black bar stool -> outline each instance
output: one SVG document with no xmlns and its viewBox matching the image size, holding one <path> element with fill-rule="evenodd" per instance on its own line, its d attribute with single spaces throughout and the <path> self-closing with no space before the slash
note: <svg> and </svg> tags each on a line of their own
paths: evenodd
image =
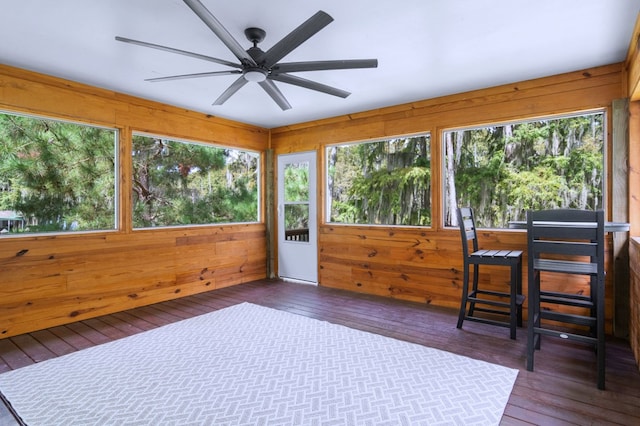
<svg viewBox="0 0 640 426">
<path fill-rule="evenodd" d="M 605 330 L 604 323 L 605 273 L 604 210 L 595 211 L 571 209 L 532 211 L 527 212 L 528 252 L 528 275 L 529 297 L 527 350 L 527 370 L 533 371 L 535 349 L 540 349 L 541 336 L 546 335 L 593 345 L 596 349 L 597 367 L 597 387 L 603 390 L 605 386 Z M 553 289 L 545 288 L 541 275 L 549 272 L 554 273 L 589 276 L 589 294 L 563 292 Z M 563 306 L 573 307 L 561 312 L 558 308 Z M 573 313 L 576 307 L 582 309 L 577 313 Z"/>
<path fill-rule="evenodd" d="M 463 287 L 461 304 L 457 328 L 461 328 L 464 320 L 472 321 L 501 326 L 510 328 L 510 339 L 516 339 L 516 328 L 522 325 L 522 305 L 525 298 L 522 294 L 522 250 L 479 250 L 474 216 L 471 208 L 467 207 L 457 208 L 457 215 L 461 233 L 464 265 Z M 511 273 L 509 291 L 479 290 L 479 271 L 480 265 L 498 265 L 510 267 Z M 470 265 L 473 265 L 473 281 L 469 290 Z M 508 316 L 508 321 L 491 318 L 492 316 Z M 470 240 L 472 244 L 472 252 L 468 249 Z"/>
</svg>

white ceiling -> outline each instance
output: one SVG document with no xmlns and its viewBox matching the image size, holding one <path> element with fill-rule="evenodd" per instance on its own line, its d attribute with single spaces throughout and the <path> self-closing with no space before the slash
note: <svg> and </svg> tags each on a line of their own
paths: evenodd
<svg viewBox="0 0 640 426">
<path fill-rule="evenodd" d="M 231 69 L 224 66 L 180 55 L 115 41 L 114 36 L 131 38 L 237 62 L 236 58 L 203 22 L 180 0 L 16 0 L 1 2 L 0 11 L 0 60 L 5 64 L 64 78 L 225 118 L 269 128 L 362 111 L 624 61 L 640 5 L 640 0 L 301 0 L 200 0 L 244 48 L 252 46 L 242 33 L 246 27 L 261 27 L 268 33 L 260 48 L 266 50 L 319 10 L 327 12 L 335 20 L 285 57 L 282 62 L 321 60 L 378 58 L 379 68 L 307 72 L 296 75 L 353 92 L 345 99 L 281 83 L 276 83 L 293 108 L 283 112 L 256 83 L 248 83 L 222 106 L 210 105 L 238 76 L 230 75 L 151 83 L 143 80 L 155 77 Z"/>
</svg>

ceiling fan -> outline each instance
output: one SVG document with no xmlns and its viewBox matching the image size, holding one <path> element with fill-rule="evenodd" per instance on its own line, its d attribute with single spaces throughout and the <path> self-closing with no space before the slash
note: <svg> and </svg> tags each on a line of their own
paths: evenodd
<svg viewBox="0 0 640 426">
<path fill-rule="evenodd" d="M 259 28 L 248 28 L 243 32 L 253 46 L 245 50 L 206 7 L 198 0 L 183 0 L 192 10 L 216 35 L 238 59 L 238 63 L 169 47 L 117 36 L 114 38 L 118 41 L 175 53 L 224 65 L 235 69 L 222 71 L 218 71 L 153 78 L 145 80 L 152 82 L 235 74 L 241 75 L 214 101 L 213 105 L 221 105 L 248 82 L 257 82 L 283 110 L 291 109 L 291 105 L 273 82 L 277 81 L 345 98 L 351 94 L 349 92 L 310 80 L 289 74 L 295 72 L 365 68 L 375 68 L 378 64 L 377 59 L 333 60 L 279 63 L 280 60 L 327 25 L 333 21 L 333 17 L 322 11 L 318 12 L 265 52 L 257 46 L 266 36 L 266 32 Z"/>
</svg>

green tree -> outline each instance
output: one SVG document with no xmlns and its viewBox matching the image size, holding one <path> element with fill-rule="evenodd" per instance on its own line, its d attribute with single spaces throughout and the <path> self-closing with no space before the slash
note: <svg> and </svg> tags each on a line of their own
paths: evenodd
<svg viewBox="0 0 640 426">
<path fill-rule="evenodd" d="M 328 165 L 331 200 L 331 221 L 364 224 L 408 225 L 428 225 L 431 221 L 431 210 L 430 137 L 426 135 L 329 148 Z"/>
<path fill-rule="evenodd" d="M 256 221 L 258 200 L 257 173 L 257 155 L 200 144 L 182 142 L 156 137 L 133 135 L 133 180 L 134 212 L 133 217 L 134 227 L 146 227 Z"/>
<path fill-rule="evenodd" d="M 447 149 L 447 182 L 454 182 L 447 187 L 448 194 L 455 193 L 455 198 L 448 197 L 448 225 L 456 225 L 451 215 L 457 205 L 471 205 L 474 209 L 479 227 L 506 227 L 509 220 L 523 220 L 527 209 L 557 208 L 602 209 L 603 164 L 604 137 L 603 130 L 604 113 L 597 113 L 561 118 L 518 123 L 502 126 L 494 126 L 464 131 L 454 131 L 445 133 L 445 140 L 450 139 L 457 149 Z"/>
<path fill-rule="evenodd" d="M 29 231 L 35 232 L 52 231 L 113 229 L 115 225 L 115 156 L 116 132 L 112 130 L 56 121 L 0 113 L 0 180 L 4 189 L 0 198 L 0 208 L 18 212 L 30 221 Z"/>
</svg>

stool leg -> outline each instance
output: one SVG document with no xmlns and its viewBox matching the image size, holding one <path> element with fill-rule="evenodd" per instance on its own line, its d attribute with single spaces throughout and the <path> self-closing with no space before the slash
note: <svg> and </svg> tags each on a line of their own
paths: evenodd
<svg viewBox="0 0 640 426">
<path fill-rule="evenodd" d="M 469 264 L 465 262 L 463 276 L 463 282 L 462 297 L 457 326 L 457 328 L 461 328 L 465 317 L 468 293 L 469 281 Z"/>
<path fill-rule="evenodd" d="M 522 295 L 522 262 L 520 257 L 517 264 L 516 289 L 516 295 Z M 518 304 L 516 308 L 517 310 L 517 323 L 518 327 L 523 327 L 523 321 L 522 310 L 523 304 Z"/>
<path fill-rule="evenodd" d="M 516 340 L 517 314 L 517 264 L 512 264 L 510 268 L 511 275 L 510 288 L 510 310 L 509 314 L 510 320 L 510 338 Z"/>
<path fill-rule="evenodd" d="M 528 284 L 529 288 L 528 295 L 528 316 L 527 339 L 527 363 L 526 367 L 528 371 L 533 371 L 534 361 L 534 353 L 536 346 L 534 329 L 536 326 L 536 321 L 539 321 L 539 317 L 538 312 L 540 308 L 538 295 L 539 289 L 539 275 L 530 271 Z"/>
<path fill-rule="evenodd" d="M 479 264 L 474 264 L 474 266 L 472 290 L 473 297 L 477 297 L 478 286 L 479 282 Z M 475 305 L 475 300 L 474 302 L 473 300 L 469 302 L 469 316 L 473 316 L 474 315 Z"/>
<path fill-rule="evenodd" d="M 595 300 L 596 308 L 596 315 L 597 351 L 597 385 L 598 389 L 603 390 L 605 389 L 605 334 L 604 315 L 605 311 L 604 304 L 604 283 L 596 281 L 596 296 Z"/>
</svg>

